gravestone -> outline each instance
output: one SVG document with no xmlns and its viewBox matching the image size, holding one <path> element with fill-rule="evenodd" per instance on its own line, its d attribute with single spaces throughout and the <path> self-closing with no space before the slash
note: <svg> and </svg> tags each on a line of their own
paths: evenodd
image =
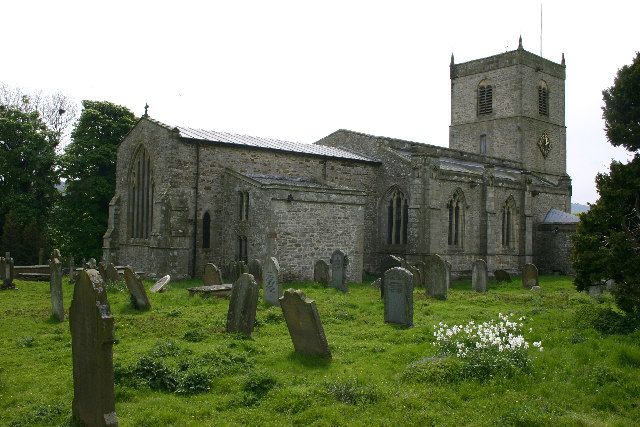
<svg viewBox="0 0 640 427">
<path fill-rule="evenodd" d="M 299 290 L 288 289 L 280 299 L 280 305 L 282 309 L 293 344 L 295 352 L 303 355 L 320 356 L 326 358 L 332 358 L 328 345 L 314 300 L 309 299 Z"/>
<path fill-rule="evenodd" d="M 136 309 L 141 311 L 148 310 L 151 308 L 150 302 L 144 288 L 143 283 L 139 276 L 134 271 L 131 266 L 125 266 L 124 271 L 124 278 L 131 297 L 131 302 Z"/>
<path fill-rule="evenodd" d="M 243 261 L 239 261 L 235 263 L 236 267 L 236 274 L 238 278 L 243 274 L 248 273 L 247 264 Z"/>
<path fill-rule="evenodd" d="M 220 271 L 217 266 L 212 263 L 207 263 L 204 268 L 203 281 L 203 286 L 217 286 L 222 285 L 222 279 Z"/>
<path fill-rule="evenodd" d="M 478 259 L 473 262 L 472 267 L 472 289 L 478 292 L 486 292 L 487 288 L 488 274 L 486 262 L 484 260 Z"/>
<path fill-rule="evenodd" d="M 272 305 L 279 305 L 279 299 L 282 294 L 282 287 L 280 281 L 280 268 L 276 258 L 270 257 L 265 262 L 263 268 L 262 275 L 264 278 L 264 299 L 267 304 Z"/>
<path fill-rule="evenodd" d="M 74 395 L 72 407 L 74 418 L 87 426 L 119 426 L 115 410 L 114 376 L 113 369 L 112 348 L 114 341 L 114 320 L 111 314 L 106 292 L 98 272 L 92 269 L 80 272 L 74 288 L 73 298 L 70 309 L 70 325 L 72 344 Z"/>
<path fill-rule="evenodd" d="M 522 284 L 524 288 L 529 289 L 539 285 L 538 280 L 538 269 L 534 264 L 528 263 L 523 266 L 522 273 Z"/>
<path fill-rule="evenodd" d="M 50 271 L 50 294 L 52 309 L 52 314 L 54 318 L 60 322 L 64 320 L 64 306 L 63 301 L 62 278 L 62 265 L 59 252 L 56 248 L 53 253 L 49 263 Z"/>
<path fill-rule="evenodd" d="M 419 267 L 417 266 L 408 265 L 407 269 L 411 272 L 413 276 L 413 280 L 414 288 L 421 288 L 423 285 L 422 273 Z"/>
<path fill-rule="evenodd" d="M 238 268 L 235 261 L 230 261 L 227 267 L 227 277 L 231 283 L 235 283 L 239 277 L 237 273 Z"/>
<path fill-rule="evenodd" d="M 426 295 L 443 300 L 447 298 L 447 288 L 448 282 L 447 278 L 448 269 L 443 259 L 438 254 L 433 254 L 425 257 L 425 277 L 424 279 L 426 287 Z"/>
<path fill-rule="evenodd" d="M 384 272 L 392 268 L 399 267 L 403 267 L 404 263 L 404 260 L 400 257 L 393 255 L 388 255 L 384 257 L 383 258 L 381 262 L 381 269 L 380 274 L 384 274 Z"/>
<path fill-rule="evenodd" d="M 5 277 L 6 273 L 6 262 L 4 257 L 0 257 L 0 289 L 4 288 Z"/>
<path fill-rule="evenodd" d="M 314 282 L 323 284 L 328 285 L 330 281 L 330 270 L 329 265 L 326 261 L 322 260 L 317 260 L 314 265 Z"/>
<path fill-rule="evenodd" d="M 15 284 L 13 283 L 14 273 L 14 263 L 13 259 L 10 254 L 11 253 L 6 251 L 4 259 L 2 263 L 2 270 L 3 274 L 2 281 L 0 284 L 0 290 L 6 290 L 15 289 Z"/>
<path fill-rule="evenodd" d="M 494 276 L 496 281 L 499 282 L 510 282 L 511 280 L 511 276 L 507 271 L 500 269 L 494 271 Z"/>
<path fill-rule="evenodd" d="M 416 267 L 420 274 L 420 287 L 426 289 L 426 265 L 423 261 L 419 261 L 415 263 L 415 267 Z"/>
<path fill-rule="evenodd" d="M 227 317 L 226 331 L 230 333 L 241 333 L 247 336 L 251 336 L 254 326 L 256 314 L 258 295 L 258 286 L 253 276 L 244 272 L 234 284 L 231 291 L 231 295 Z"/>
<path fill-rule="evenodd" d="M 113 263 L 109 262 L 107 265 L 105 273 L 106 277 L 105 280 L 107 284 L 111 284 L 116 283 L 120 281 L 120 276 L 118 272 L 118 271 Z"/>
<path fill-rule="evenodd" d="M 399 267 L 395 267 L 385 271 L 382 282 L 384 289 L 384 322 L 389 323 L 398 324 L 407 327 L 413 326 L 413 275 L 406 269 Z"/>
<path fill-rule="evenodd" d="M 106 266 L 104 260 L 102 260 L 98 263 L 97 268 L 97 269 L 102 278 L 104 282 L 107 282 L 106 270 Z"/>
<path fill-rule="evenodd" d="M 89 261 L 86 262 L 85 267 L 85 268 L 90 269 L 96 269 L 97 267 L 96 261 L 95 258 L 90 258 Z"/>
<path fill-rule="evenodd" d="M 163 292 L 170 281 L 170 275 L 165 275 L 160 279 L 151 287 L 150 291 L 154 293 Z"/>
<path fill-rule="evenodd" d="M 446 286 L 447 291 L 448 291 L 450 287 L 451 277 L 452 266 L 450 262 L 445 260 L 446 272 L 445 278 Z"/>
<path fill-rule="evenodd" d="M 348 256 L 340 250 L 335 250 L 331 256 L 331 286 L 344 292 L 348 291 L 346 284 L 346 274 L 347 268 L 349 261 Z"/>
<path fill-rule="evenodd" d="M 260 284 L 263 282 L 262 268 L 262 262 L 257 259 L 253 259 L 248 263 L 247 268 L 249 274 L 253 275 L 257 283 Z"/>
</svg>

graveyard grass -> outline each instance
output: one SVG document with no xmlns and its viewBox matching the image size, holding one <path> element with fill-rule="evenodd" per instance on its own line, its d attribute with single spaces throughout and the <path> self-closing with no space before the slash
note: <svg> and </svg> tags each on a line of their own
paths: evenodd
<svg viewBox="0 0 640 427">
<path fill-rule="evenodd" d="M 634 425 L 640 418 L 640 332 L 623 335 L 601 335 L 584 320 L 588 313 L 600 307 L 614 306 L 608 297 L 599 302 L 574 290 L 570 277 L 541 277 L 539 292 L 522 289 L 519 277 L 508 283 L 489 282 L 488 294 L 473 293 L 469 279 L 453 282 L 447 302 L 426 298 L 422 289 L 414 292 L 414 328 L 407 329 L 383 323 L 383 304 L 376 289 L 369 284 L 351 284 L 348 295 L 313 283 L 283 285 L 301 289 L 316 302 L 333 357 L 331 361 L 295 355 L 281 309 L 264 305 L 261 293 L 252 339 L 224 333 L 229 299 L 189 297 L 186 288 L 202 283 L 194 280 L 169 283 L 168 292 L 150 295 L 151 311 L 135 312 L 123 285 L 107 294 L 115 321 L 117 342 L 113 347 L 116 370 L 116 410 L 121 426 L 242 425 L 509 425 Z M 73 289 L 64 277 L 65 321 L 59 324 L 50 318 L 49 283 L 16 281 L 18 291 L 2 291 L 0 299 L 0 426 L 70 425 L 73 390 L 68 310 Z M 498 375 L 481 381 L 422 374 L 413 362 L 436 356 L 434 328 L 441 321 L 449 325 L 495 320 L 500 312 L 525 317 L 524 334 L 528 342 L 542 341 L 545 351 L 530 348 L 531 369 L 508 378 Z M 154 365 L 161 384 L 163 372 L 194 373 L 178 393 L 153 389 L 129 375 L 141 359 L 163 363 Z M 204 393 L 188 394 L 203 385 L 201 373 L 211 376 L 210 389 Z M 145 281 L 148 290 L 153 282 Z"/>
</svg>

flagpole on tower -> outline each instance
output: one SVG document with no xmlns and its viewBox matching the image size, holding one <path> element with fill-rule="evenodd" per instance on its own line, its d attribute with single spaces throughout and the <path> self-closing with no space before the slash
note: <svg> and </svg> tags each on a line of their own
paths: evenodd
<svg viewBox="0 0 640 427">
<path fill-rule="evenodd" d="M 542 58 L 542 21 L 543 17 L 542 12 L 542 1 L 540 4 L 540 55 Z"/>
</svg>

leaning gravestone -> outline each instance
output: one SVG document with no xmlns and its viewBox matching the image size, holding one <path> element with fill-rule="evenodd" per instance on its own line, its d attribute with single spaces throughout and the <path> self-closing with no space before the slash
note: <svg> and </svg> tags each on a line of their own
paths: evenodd
<svg viewBox="0 0 640 427">
<path fill-rule="evenodd" d="M 346 271 L 349 261 L 348 256 L 339 250 L 335 250 L 331 256 L 331 286 L 344 292 L 348 291 L 346 284 Z"/>
<path fill-rule="evenodd" d="M 98 272 L 91 269 L 86 271 L 81 271 L 75 285 L 73 298 L 70 309 L 70 326 L 72 341 L 73 379 L 74 383 L 73 418 L 88 426 L 119 426 L 115 410 L 114 377 L 113 369 L 112 348 L 114 341 L 114 320 L 111 314 L 106 292 Z"/>
<path fill-rule="evenodd" d="M 483 260 L 479 259 L 474 261 L 472 265 L 472 289 L 478 292 L 486 292 L 487 288 L 488 274 L 486 262 Z"/>
<path fill-rule="evenodd" d="M 52 314 L 55 319 L 60 322 L 64 320 L 64 306 L 63 301 L 62 278 L 62 267 L 59 250 L 55 249 L 49 262 L 50 272 L 50 293 L 52 308 Z"/>
<path fill-rule="evenodd" d="M 204 268 L 203 281 L 203 286 L 217 286 L 222 285 L 222 279 L 220 271 L 217 266 L 212 263 L 207 263 Z"/>
<path fill-rule="evenodd" d="M 279 276 L 280 268 L 276 258 L 270 257 L 265 261 L 262 272 L 262 276 L 264 277 L 264 298 L 265 302 L 271 305 L 279 305 L 279 299 L 282 294 L 282 289 Z"/>
<path fill-rule="evenodd" d="M 327 358 L 332 358 L 314 300 L 309 299 L 299 290 L 288 289 L 280 299 L 280 303 L 294 347 L 296 353 L 304 355 L 319 356 Z"/>
<path fill-rule="evenodd" d="M 522 283 L 524 288 L 529 289 L 539 285 L 538 280 L 538 269 L 534 264 L 528 263 L 523 266 L 522 273 Z"/>
<path fill-rule="evenodd" d="M 124 277 L 126 284 L 131 296 L 131 300 L 135 308 L 140 311 L 149 310 L 151 306 L 142 281 L 130 266 L 126 266 L 124 269 Z"/>
<path fill-rule="evenodd" d="M 113 263 L 109 262 L 107 265 L 105 272 L 106 277 L 104 281 L 108 284 L 111 284 L 116 283 L 120 281 L 120 277 L 118 271 Z"/>
<path fill-rule="evenodd" d="M 166 285 L 170 282 L 170 275 L 165 275 L 160 279 L 151 287 L 150 291 L 153 293 L 163 292 L 166 288 L 165 289 Z"/>
<path fill-rule="evenodd" d="M 255 279 L 258 284 L 261 284 L 263 281 L 262 268 L 263 270 L 262 262 L 257 259 L 253 259 L 248 263 L 247 267 L 248 273 L 254 276 Z"/>
<path fill-rule="evenodd" d="M 384 294 L 384 322 L 389 323 L 398 324 L 407 327 L 413 326 L 413 276 L 410 271 L 400 267 L 395 267 L 386 271 L 383 277 L 382 284 L 385 289 Z"/>
<path fill-rule="evenodd" d="M 314 265 L 314 282 L 323 284 L 328 285 L 330 280 L 330 270 L 329 265 L 326 261 L 322 260 L 317 260 Z"/>
<path fill-rule="evenodd" d="M 253 276 L 244 272 L 234 284 L 231 291 L 231 296 L 227 316 L 226 331 L 232 333 L 241 333 L 247 336 L 251 336 L 254 326 L 256 314 L 258 295 L 258 286 Z"/>
<path fill-rule="evenodd" d="M 447 278 L 448 269 L 443 259 L 437 254 L 429 255 L 425 258 L 425 276 L 423 280 L 425 281 L 427 295 L 439 299 L 443 300 L 447 298 L 447 287 L 448 283 Z"/>
<path fill-rule="evenodd" d="M 507 271 L 500 269 L 494 271 L 494 276 L 496 281 L 499 282 L 510 282 L 511 280 L 511 276 Z"/>
</svg>

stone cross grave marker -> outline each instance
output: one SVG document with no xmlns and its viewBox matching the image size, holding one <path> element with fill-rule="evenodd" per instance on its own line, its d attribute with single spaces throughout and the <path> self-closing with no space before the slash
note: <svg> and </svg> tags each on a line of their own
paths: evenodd
<svg viewBox="0 0 640 427">
<path fill-rule="evenodd" d="M 64 307 L 63 300 L 62 277 L 62 265 L 59 251 L 55 249 L 49 262 L 50 272 L 50 294 L 52 309 L 52 314 L 55 319 L 61 323 L 64 319 Z"/>
<path fill-rule="evenodd" d="M 116 283 L 120 281 L 120 276 L 118 272 L 118 271 L 113 263 L 109 262 L 106 267 L 105 273 L 106 277 L 105 279 L 106 283 L 111 284 Z"/>
<path fill-rule="evenodd" d="M 125 266 L 124 271 L 124 277 L 126 284 L 131 296 L 132 302 L 135 308 L 140 311 L 149 310 L 151 305 L 145 290 L 142 280 L 134 271 L 131 266 Z"/>
<path fill-rule="evenodd" d="M 272 256 L 265 261 L 263 268 L 262 275 L 264 279 L 264 299 L 267 304 L 272 305 L 279 305 L 279 299 L 282 294 L 282 287 L 280 281 L 280 268 L 277 259 Z"/>
<path fill-rule="evenodd" d="M 280 305 L 282 309 L 293 344 L 295 352 L 303 355 L 320 356 L 326 358 L 331 358 L 331 354 L 329 348 L 314 300 L 308 299 L 301 290 L 288 289 L 280 299 Z"/>
<path fill-rule="evenodd" d="M 329 264 L 325 261 L 321 259 L 315 262 L 314 267 L 314 282 L 323 284 L 328 285 L 330 281 L 330 271 Z"/>
<path fill-rule="evenodd" d="M 253 275 L 256 281 L 259 285 L 263 283 L 263 275 L 262 271 L 263 267 L 261 261 L 257 259 L 253 259 L 248 263 L 247 267 L 248 271 L 249 274 Z"/>
<path fill-rule="evenodd" d="M 331 256 L 330 262 L 331 264 L 331 286 L 344 292 L 348 291 L 346 284 L 346 274 L 347 268 L 349 261 L 348 256 L 340 250 L 335 250 Z"/>
<path fill-rule="evenodd" d="M 384 294 L 384 322 L 389 323 L 398 324 L 407 327 L 413 326 L 413 291 L 414 281 L 412 273 L 406 269 L 399 267 L 395 267 L 385 271 L 383 276 L 382 285 L 385 289 Z"/>
<path fill-rule="evenodd" d="M 428 296 L 443 300 L 447 298 L 447 267 L 443 259 L 437 254 L 429 255 L 425 258 L 425 276 L 426 292 Z"/>
<path fill-rule="evenodd" d="M 244 272 L 233 285 L 230 300 L 227 317 L 226 331 L 230 333 L 241 333 L 247 336 L 251 336 L 254 326 L 256 314 L 258 295 L 258 286 L 253 276 Z"/>
<path fill-rule="evenodd" d="M 494 271 L 494 276 L 496 281 L 501 282 L 510 282 L 511 280 L 511 276 L 507 271 L 500 269 L 498 269 Z"/>
<path fill-rule="evenodd" d="M 222 281 L 221 272 L 215 264 L 211 263 L 207 263 L 204 268 L 203 281 L 203 286 L 217 286 L 222 285 Z"/>
<path fill-rule="evenodd" d="M 91 269 L 86 271 L 81 271 L 75 285 L 73 298 L 70 309 L 70 325 L 72 344 L 74 395 L 72 407 L 73 417 L 88 426 L 119 426 L 115 410 L 114 376 L 113 369 L 112 348 L 114 341 L 114 320 L 111 314 L 102 280 L 96 270 Z"/>
<path fill-rule="evenodd" d="M 534 264 L 528 263 L 523 266 L 522 273 L 522 283 L 524 288 L 529 289 L 539 285 L 538 280 L 538 269 Z"/>
<path fill-rule="evenodd" d="M 483 259 L 478 259 L 473 262 L 472 267 L 472 289 L 478 292 L 487 292 L 488 272 L 486 263 Z"/>
<path fill-rule="evenodd" d="M 151 287 L 150 291 L 153 293 L 163 292 L 170 281 L 170 275 L 165 275 L 160 279 Z"/>
</svg>

